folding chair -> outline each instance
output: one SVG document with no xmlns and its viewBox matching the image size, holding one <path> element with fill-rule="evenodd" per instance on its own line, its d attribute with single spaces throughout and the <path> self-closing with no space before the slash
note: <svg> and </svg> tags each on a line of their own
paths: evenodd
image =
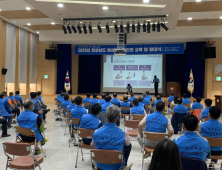
<svg viewBox="0 0 222 170">
<path fill-rule="evenodd" d="M 71 127 L 70 140 L 69 141 L 71 141 L 71 135 L 72 131 L 73 133 L 78 135 L 78 132 L 74 129 L 73 128 L 74 124 L 77 124 L 78 125 L 80 121 L 80 118 L 71 118 L 71 123 L 70 121 Z M 74 137 L 74 141 L 76 142 L 75 135 Z M 69 143 L 69 149 L 70 147 L 70 142 Z"/>
<path fill-rule="evenodd" d="M 133 120 L 140 120 L 140 121 L 146 116 L 144 115 L 138 115 L 135 114 L 131 115 Z"/>
<path fill-rule="evenodd" d="M 21 105 L 19 100 L 16 100 L 16 108 L 17 106 L 20 110 L 20 112 L 23 112 L 23 106 Z"/>
<path fill-rule="evenodd" d="M 79 137 L 84 138 L 93 138 L 93 134 L 95 130 L 90 130 L 82 128 L 80 128 L 76 131 L 78 131 L 78 138 L 79 142 L 77 151 L 76 162 L 75 168 L 77 168 L 78 155 L 79 149 L 79 148 L 81 149 L 82 157 L 82 161 L 84 161 L 83 157 L 83 153 L 82 149 L 89 149 L 87 150 L 96 149 L 90 145 L 85 144 L 83 141 L 80 141 Z"/>
<path fill-rule="evenodd" d="M 40 164 L 43 162 L 43 157 L 36 157 L 32 155 L 32 150 L 30 145 L 26 143 L 12 143 L 7 142 L 3 143 L 3 149 L 6 156 L 7 157 L 6 170 L 9 168 L 7 167 L 14 169 L 32 169 L 34 170 L 36 166 L 38 166 L 40 170 L 41 170 Z M 13 158 L 12 158 L 7 154 L 13 155 Z M 18 157 L 14 159 L 14 156 L 20 156 Z"/>
<path fill-rule="evenodd" d="M 151 113 L 150 112 L 150 105 L 144 105 L 144 107 L 146 111 L 147 114 Z"/>
<path fill-rule="evenodd" d="M 210 146 L 213 147 L 221 147 L 222 145 L 222 138 L 214 138 L 206 137 L 202 136 L 208 140 Z M 222 159 L 222 155 L 211 155 L 209 159 Z M 222 169 L 222 162 L 221 160 L 221 165 L 220 169 Z"/>
<path fill-rule="evenodd" d="M 121 111 L 127 111 L 131 112 L 130 111 L 130 107 L 121 107 L 121 109 L 120 107 Z M 125 116 L 129 116 L 130 118 L 130 113 L 129 114 L 125 114 L 122 112 L 121 113 L 122 119 L 124 116 L 124 122 L 125 120 Z"/>
<path fill-rule="evenodd" d="M 66 129 L 67 125 L 71 122 L 69 122 L 69 118 L 71 117 L 71 112 L 70 111 L 66 111 L 66 116 L 64 116 L 62 120 L 66 121 L 65 122 L 65 125 L 64 129 L 65 127 L 65 131 L 64 135 L 66 135 Z"/>
<path fill-rule="evenodd" d="M 16 134 L 16 139 L 15 143 L 24 143 L 22 144 L 26 143 L 30 146 L 34 145 L 34 150 L 35 152 L 36 144 L 38 142 L 40 147 L 43 152 L 44 157 L 46 157 L 46 156 L 43 149 L 41 145 L 41 142 L 36 140 L 35 133 L 30 129 L 17 126 L 13 127 L 15 128 Z M 20 138 L 19 138 L 18 134 L 25 135 L 23 136 L 35 137 L 35 141 L 33 142 L 28 142 L 24 141 Z"/>
<path fill-rule="evenodd" d="M 124 130 L 126 126 L 128 128 L 133 128 L 134 129 L 138 128 L 138 126 L 140 122 L 140 120 L 125 120 L 124 127 L 125 125 Z M 128 133 L 129 131 L 129 136 L 134 137 L 138 137 L 136 136 L 140 133 L 139 132 L 138 130 L 133 130 L 127 129 Z"/>
<path fill-rule="evenodd" d="M 107 164 L 111 165 L 118 164 L 122 163 L 123 166 L 124 162 L 124 157 L 121 151 L 115 150 L 109 150 L 97 149 L 93 149 L 89 152 L 91 152 L 91 160 L 93 160 L 93 161 L 98 163 Z M 98 168 L 95 165 L 96 169 Z"/>
<path fill-rule="evenodd" d="M 66 119 L 66 118 L 63 112 L 67 112 L 67 108 L 66 107 L 62 107 L 62 111 L 61 118 L 62 119 L 61 126 L 62 127 L 64 119 L 65 121 Z"/>
<path fill-rule="evenodd" d="M 160 133 L 148 132 L 144 132 L 143 135 L 143 140 L 142 155 L 142 170 L 143 170 L 144 158 L 144 150 L 147 152 L 153 153 L 154 151 L 154 149 L 146 147 L 145 145 L 144 147 L 145 142 L 145 138 L 146 140 L 155 141 L 160 141 L 164 139 L 165 139 L 166 133 Z"/>
<path fill-rule="evenodd" d="M 90 103 L 84 103 L 84 108 L 87 107 L 91 106 L 90 105 Z"/>
<path fill-rule="evenodd" d="M 63 111 L 62 110 L 61 102 L 58 102 L 57 105 L 57 111 L 58 109 L 57 114 L 59 114 Z"/>
</svg>

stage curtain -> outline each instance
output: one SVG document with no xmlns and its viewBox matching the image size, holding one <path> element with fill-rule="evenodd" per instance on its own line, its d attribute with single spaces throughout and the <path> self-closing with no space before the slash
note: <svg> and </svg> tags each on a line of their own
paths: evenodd
<svg viewBox="0 0 222 170">
<path fill-rule="evenodd" d="M 72 80 L 71 79 L 72 75 L 71 77 L 72 71 L 71 73 L 72 63 L 72 53 L 71 44 L 58 44 L 57 47 L 61 52 L 61 60 L 58 60 L 57 63 L 57 91 L 56 89 L 57 95 L 61 89 L 62 90 L 65 91 L 64 86 L 67 70 L 69 72 L 70 86 L 71 87 Z M 72 87 L 71 90 L 70 89 L 69 94 L 72 94 Z"/>
<path fill-rule="evenodd" d="M 187 90 L 187 87 L 189 79 L 190 71 L 192 68 L 194 80 L 194 92 L 192 95 L 193 97 L 198 97 L 196 96 L 204 97 L 203 93 L 204 91 L 204 85 L 205 67 L 205 60 L 203 59 L 199 59 L 198 56 L 198 49 L 202 47 L 204 47 L 205 42 L 187 42 L 186 49 L 186 60 L 185 79 L 185 91 L 188 97 L 192 96 Z"/>
<path fill-rule="evenodd" d="M 99 55 L 80 55 L 79 58 L 79 75 L 78 88 L 78 92 L 81 93 L 100 93 L 101 83 L 101 56 Z"/>
</svg>

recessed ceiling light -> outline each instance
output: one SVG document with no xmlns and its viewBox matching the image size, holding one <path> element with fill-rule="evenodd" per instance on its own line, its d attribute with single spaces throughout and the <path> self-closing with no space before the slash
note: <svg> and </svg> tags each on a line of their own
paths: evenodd
<svg viewBox="0 0 222 170">
<path fill-rule="evenodd" d="M 152 20 L 148 20 L 146 21 L 150 21 Z"/>
<path fill-rule="evenodd" d="M 26 10 L 31 10 L 31 8 L 30 7 L 26 7 Z"/>
<path fill-rule="evenodd" d="M 143 3 L 149 3 L 149 0 L 143 0 Z"/>
<path fill-rule="evenodd" d="M 108 10 L 108 8 L 109 7 L 105 6 L 104 5 L 103 10 Z"/>
<path fill-rule="evenodd" d="M 189 17 L 188 20 L 192 20 L 192 17 Z"/>
<path fill-rule="evenodd" d="M 32 25 L 30 24 L 32 23 L 27 23 L 28 26 Z"/>
<path fill-rule="evenodd" d="M 84 23 L 82 22 L 81 20 L 80 24 Z"/>
<path fill-rule="evenodd" d="M 39 33 L 39 31 L 36 32 Z"/>
<path fill-rule="evenodd" d="M 116 21 L 115 20 L 111 21 L 115 23 Z"/>
<path fill-rule="evenodd" d="M 14 22 L 15 24 L 15 21 Z"/>
<path fill-rule="evenodd" d="M 222 16 L 219 18 L 222 19 Z"/>
<path fill-rule="evenodd" d="M 196 0 L 196 2 L 201 2 L 203 0 Z"/>
<path fill-rule="evenodd" d="M 1 8 L 0 10 L 1 12 Z"/>
<path fill-rule="evenodd" d="M 55 25 L 55 23 L 53 22 L 50 23 L 53 25 Z"/>
<path fill-rule="evenodd" d="M 58 4 L 58 7 L 63 7 L 63 4 Z"/>
</svg>

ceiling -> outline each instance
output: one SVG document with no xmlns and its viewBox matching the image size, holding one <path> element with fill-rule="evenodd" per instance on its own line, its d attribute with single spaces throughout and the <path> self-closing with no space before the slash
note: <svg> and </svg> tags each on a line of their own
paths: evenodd
<svg viewBox="0 0 222 170">
<path fill-rule="evenodd" d="M 77 18 L 100 17 L 112 17 L 160 15 L 167 15 L 168 17 L 164 19 L 169 30 L 165 31 L 162 27 L 160 32 L 152 32 L 149 34 L 142 32 L 142 27 L 140 33 L 129 33 L 127 37 L 130 44 L 135 43 L 157 43 L 197 41 L 204 41 L 207 39 L 214 41 L 218 39 L 222 36 L 222 14 L 222 0 L 202 0 L 201 2 L 197 2 L 194 0 L 150 0 L 149 3 L 143 3 L 143 0 L 105 0 L 101 1 L 97 0 L 83 0 L 79 1 L 73 0 L 0 0 L 0 15 L 4 20 L 35 33 L 39 32 L 39 40 L 49 43 L 53 42 L 58 43 L 85 44 L 116 44 L 116 34 L 113 28 L 111 28 L 111 33 L 107 35 L 105 27 L 101 35 L 97 30 L 97 25 L 99 22 L 102 27 L 106 25 L 107 21 L 112 27 L 115 24 L 110 20 L 105 20 L 85 21 L 87 27 L 90 21 L 94 27 L 93 34 L 73 34 L 64 34 L 62 27 L 63 22 L 62 18 Z M 122 21 L 124 25 L 129 21 L 131 25 L 133 21 L 142 23 L 146 20 L 151 19 L 151 22 L 158 22 L 162 18 L 142 18 L 140 20 L 131 18 L 133 19 L 123 20 Z M 77 24 L 82 20 L 72 20 L 71 24 Z M 58 3 L 62 3 L 64 5 L 62 8 L 58 7 Z M 102 10 L 103 6 L 107 6 L 109 10 Z M 117 23 L 120 24 L 121 20 L 117 20 Z M 30 10 L 26 10 L 26 6 L 30 8 Z M 186 20 L 191 16 L 192 20 Z M 29 26 L 26 24 L 28 23 L 32 24 Z M 51 24 L 53 21 L 54 25 Z"/>
</svg>

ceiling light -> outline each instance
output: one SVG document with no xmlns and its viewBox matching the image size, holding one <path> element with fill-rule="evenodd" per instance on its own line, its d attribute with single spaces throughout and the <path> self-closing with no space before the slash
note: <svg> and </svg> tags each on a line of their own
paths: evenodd
<svg viewBox="0 0 222 170">
<path fill-rule="evenodd" d="M 152 20 L 147 20 L 149 22 Z"/>
<path fill-rule="evenodd" d="M 32 23 L 27 23 L 28 26 L 32 25 L 30 24 Z"/>
<path fill-rule="evenodd" d="M 165 23 L 163 23 L 159 24 L 163 27 L 161 28 L 164 28 L 166 31 L 170 28 L 166 27 Z"/>
<path fill-rule="evenodd" d="M 99 26 L 100 22 L 97 26 L 99 33 L 102 33 L 102 30 L 100 24 Z"/>
<path fill-rule="evenodd" d="M 156 28 L 156 26 L 154 22 L 152 25 L 152 31 L 154 32 Z"/>
<path fill-rule="evenodd" d="M 143 28 L 143 32 L 146 32 L 146 25 L 144 21 Z"/>
<path fill-rule="evenodd" d="M 188 20 L 192 20 L 192 17 L 189 17 Z"/>
<path fill-rule="evenodd" d="M 72 32 L 71 28 L 70 23 L 67 25 L 67 29 L 70 35 Z"/>
<path fill-rule="evenodd" d="M 78 23 L 77 28 L 79 32 L 79 34 L 82 34 L 82 32 L 80 24 L 79 25 Z"/>
<path fill-rule="evenodd" d="M 119 31 L 118 29 L 118 25 L 116 23 L 114 27 L 115 27 L 115 32 L 118 33 Z"/>
<path fill-rule="evenodd" d="M 15 24 L 15 21 L 14 22 Z"/>
<path fill-rule="evenodd" d="M 219 18 L 222 19 L 222 16 Z"/>
<path fill-rule="evenodd" d="M 90 35 L 91 34 L 93 33 L 91 23 L 91 21 L 88 27 Z"/>
<path fill-rule="evenodd" d="M 87 34 L 87 29 L 85 24 L 83 24 L 84 35 L 85 34 Z"/>
<path fill-rule="evenodd" d="M 59 7 L 63 7 L 63 4 L 58 4 L 57 6 Z"/>
<path fill-rule="evenodd" d="M 140 28 L 141 26 L 139 22 L 138 21 L 137 28 L 137 33 L 140 33 Z"/>
<path fill-rule="evenodd" d="M 0 10 L 1 12 L 1 8 Z"/>
<path fill-rule="evenodd" d="M 50 23 L 53 25 L 55 25 L 55 23 L 53 22 Z"/>
<path fill-rule="evenodd" d="M 132 32 L 135 32 L 135 25 L 133 20 L 132 28 Z"/>
<path fill-rule="evenodd" d="M 149 0 L 143 0 L 143 3 L 149 3 Z"/>
<path fill-rule="evenodd" d="M 196 2 L 201 2 L 201 0 L 196 0 Z"/>
<path fill-rule="evenodd" d="M 106 27 L 107 33 L 111 33 L 110 32 L 109 24 L 107 22 Z"/>
<path fill-rule="evenodd" d="M 130 31 L 130 25 L 128 21 L 126 28 L 127 33 L 131 32 Z"/>
<path fill-rule="evenodd" d="M 157 26 L 157 32 L 160 32 L 160 23 L 158 21 Z"/>
<path fill-rule="evenodd" d="M 75 25 L 72 25 L 72 30 L 73 28 L 74 33 L 78 33 L 77 32 Z"/>
<path fill-rule="evenodd" d="M 65 34 L 67 34 L 67 30 L 65 24 L 65 22 L 63 26 L 62 25 L 64 33 Z"/>
<path fill-rule="evenodd" d="M 39 34 L 39 31 L 36 32 Z"/>
<path fill-rule="evenodd" d="M 80 24 L 84 23 L 82 22 L 81 20 Z"/>
<path fill-rule="evenodd" d="M 124 33 L 124 29 L 121 21 L 120 29 L 120 33 Z"/>
<path fill-rule="evenodd" d="M 148 22 L 147 25 L 147 33 L 150 33 L 150 29 L 151 25 L 150 27 L 150 22 Z"/>
<path fill-rule="evenodd" d="M 31 8 L 30 7 L 26 7 L 26 10 L 31 10 Z"/>
<path fill-rule="evenodd" d="M 108 8 L 109 7 L 105 6 L 104 5 L 103 10 L 108 10 Z"/>
<path fill-rule="evenodd" d="M 111 22 L 115 23 L 117 21 L 114 20 Z"/>
</svg>

